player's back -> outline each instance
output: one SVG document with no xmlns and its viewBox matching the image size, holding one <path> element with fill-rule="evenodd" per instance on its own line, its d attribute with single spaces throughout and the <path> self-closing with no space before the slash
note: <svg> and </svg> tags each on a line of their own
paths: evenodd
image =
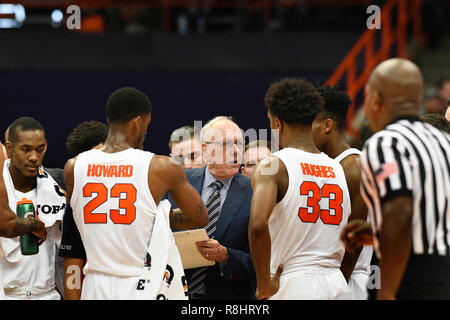
<svg viewBox="0 0 450 320">
<path fill-rule="evenodd" d="M 78 155 L 74 169 L 74 185 L 71 203 L 73 210 L 73 216 L 85 247 L 89 270 L 116 276 L 138 276 L 142 270 L 150 239 L 157 208 L 148 186 L 148 172 L 153 153 L 130 148 L 116 153 L 107 153 L 94 149 Z"/>
<path fill-rule="evenodd" d="M 339 236 L 348 219 L 351 209 L 350 200 L 344 172 L 340 164 L 323 153 L 317 154 L 310 153 L 294 148 L 286 148 L 272 154 L 280 159 L 284 164 L 288 173 L 289 183 L 286 193 L 282 200 L 276 204 L 269 220 L 269 226 L 272 242 L 272 250 L 271 272 L 275 272 L 278 265 L 284 264 L 284 274 L 305 267 L 322 267 L 339 268 L 345 251 L 343 243 L 339 240 Z"/>
</svg>

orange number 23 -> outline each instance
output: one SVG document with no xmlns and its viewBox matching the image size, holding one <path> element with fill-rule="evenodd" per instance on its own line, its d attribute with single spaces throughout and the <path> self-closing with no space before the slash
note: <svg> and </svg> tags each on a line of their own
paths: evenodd
<svg viewBox="0 0 450 320">
<path fill-rule="evenodd" d="M 342 190 L 338 185 L 330 184 L 326 184 L 320 189 L 318 185 L 314 182 L 308 181 L 304 181 L 300 188 L 300 194 L 308 196 L 307 201 L 307 207 L 300 207 L 298 215 L 302 222 L 316 223 L 320 215 L 320 217 L 324 224 L 339 225 L 342 219 L 343 207 L 342 209 L 343 195 Z M 324 209 L 320 208 L 319 203 L 322 197 L 329 198 L 329 209 Z M 330 214 L 330 209 L 333 209 L 335 214 L 333 215 Z M 308 212 L 308 208 L 312 208 L 312 212 Z M 334 198 L 331 198 L 331 194 L 334 194 Z"/>
<path fill-rule="evenodd" d="M 116 224 L 130 224 L 136 219 L 136 208 L 134 204 L 136 200 L 136 188 L 131 184 L 126 184 L 118 183 L 113 186 L 110 191 L 110 198 L 120 198 L 122 194 L 126 194 L 126 198 L 119 199 L 119 209 L 111 209 L 109 213 L 110 215 L 110 219 Z M 107 213 L 95 213 L 91 212 L 108 200 L 108 188 L 102 183 L 87 183 L 83 188 L 83 197 L 91 197 L 94 193 L 98 194 L 84 206 L 84 221 L 86 224 L 99 223 L 103 224 L 107 222 Z M 120 209 L 125 209 L 125 214 L 120 214 Z"/>
</svg>

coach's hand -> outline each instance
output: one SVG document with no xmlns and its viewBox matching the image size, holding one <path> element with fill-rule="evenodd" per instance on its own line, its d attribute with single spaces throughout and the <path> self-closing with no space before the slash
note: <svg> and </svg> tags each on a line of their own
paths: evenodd
<svg viewBox="0 0 450 320">
<path fill-rule="evenodd" d="M 223 246 L 216 240 L 211 239 L 209 240 L 196 242 L 196 245 L 198 250 L 202 255 L 204 257 L 208 260 L 213 261 L 215 261 L 219 263 L 225 263 L 227 260 L 228 252 L 227 248 Z"/>
<path fill-rule="evenodd" d="M 373 245 L 373 234 L 371 226 L 367 221 L 361 220 L 356 219 L 347 224 L 341 234 L 340 238 L 345 244 L 346 248 L 349 252 L 353 252 L 357 248 L 366 245 Z"/>
<path fill-rule="evenodd" d="M 277 270 L 275 276 L 270 278 L 270 283 L 266 286 L 262 284 L 258 283 L 258 284 L 255 295 L 258 300 L 263 300 L 268 298 L 272 296 L 278 291 L 279 287 L 279 280 L 285 266 L 281 265 L 277 268 Z"/>
</svg>

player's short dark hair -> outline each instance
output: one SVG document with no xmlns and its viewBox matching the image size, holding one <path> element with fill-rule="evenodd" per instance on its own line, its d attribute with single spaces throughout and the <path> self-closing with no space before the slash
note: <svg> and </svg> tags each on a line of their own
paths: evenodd
<svg viewBox="0 0 450 320">
<path fill-rule="evenodd" d="M 320 119 L 330 118 L 337 123 L 338 130 L 342 132 L 345 128 L 347 114 L 349 107 L 352 103 L 351 99 L 345 92 L 340 89 L 339 85 L 334 85 L 334 86 L 327 84 L 328 85 L 317 87 L 318 90 L 325 101 L 324 107 L 324 111 L 319 114 Z"/>
<path fill-rule="evenodd" d="M 37 130 L 45 132 L 44 128 L 43 128 L 42 124 L 35 119 L 31 117 L 25 116 L 26 117 L 21 117 L 17 119 L 10 125 L 9 134 L 9 140 L 13 146 L 16 141 L 17 141 L 18 137 L 19 131 L 32 131 Z"/>
<path fill-rule="evenodd" d="M 74 157 L 81 153 L 89 150 L 101 143 L 105 142 L 108 132 L 108 127 L 103 123 L 96 121 L 85 121 L 76 126 L 72 131 L 67 138 L 65 143 L 67 150 L 72 157 Z"/>
<path fill-rule="evenodd" d="M 319 112 L 323 111 L 324 100 L 316 88 L 304 79 L 287 78 L 271 84 L 265 96 L 265 104 L 271 114 L 291 125 L 310 126 Z"/>
<path fill-rule="evenodd" d="M 107 118 L 110 123 L 125 123 L 136 117 L 150 114 L 152 110 L 152 105 L 148 97 L 140 91 L 131 87 L 124 87 L 113 92 L 108 99 L 106 106 L 106 114 Z"/>
<path fill-rule="evenodd" d="M 442 114 L 438 113 L 427 113 L 421 116 L 423 121 L 429 123 L 435 127 L 446 132 L 450 134 L 450 123 Z"/>
</svg>

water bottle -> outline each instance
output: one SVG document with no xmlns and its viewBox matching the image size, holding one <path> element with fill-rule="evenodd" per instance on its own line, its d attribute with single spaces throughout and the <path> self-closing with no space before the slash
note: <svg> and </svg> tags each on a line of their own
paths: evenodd
<svg viewBox="0 0 450 320">
<path fill-rule="evenodd" d="M 37 237 L 31 233 L 29 234 L 20 235 L 20 247 L 22 255 L 33 255 L 38 253 L 39 251 L 38 241 L 38 237 Z M 21 198 L 23 199 L 17 203 L 17 207 L 16 211 L 19 218 L 31 218 L 29 217 L 35 218 L 35 209 L 32 201 L 25 198 Z"/>
</svg>

